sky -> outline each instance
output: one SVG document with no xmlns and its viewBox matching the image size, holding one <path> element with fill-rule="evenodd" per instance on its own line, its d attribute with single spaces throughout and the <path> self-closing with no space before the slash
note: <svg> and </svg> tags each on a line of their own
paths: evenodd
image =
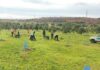
<svg viewBox="0 0 100 70">
<path fill-rule="evenodd" d="M 25 19 L 37 18 L 42 17 L 86 17 L 99 18 L 100 16 L 100 0 L 0 0 L 0 19 Z"/>
</svg>

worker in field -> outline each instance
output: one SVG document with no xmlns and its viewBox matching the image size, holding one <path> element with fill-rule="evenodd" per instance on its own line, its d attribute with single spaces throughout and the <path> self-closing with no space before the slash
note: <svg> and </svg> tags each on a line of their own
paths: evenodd
<svg viewBox="0 0 100 70">
<path fill-rule="evenodd" d="M 36 40 L 35 35 L 35 30 L 34 32 L 32 31 L 30 35 L 30 39 L 31 41 L 35 41 Z"/>
<path fill-rule="evenodd" d="M 59 41 L 59 36 L 56 32 L 56 36 L 55 34 L 54 39 L 55 41 Z"/>
<path fill-rule="evenodd" d="M 20 38 L 20 33 L 18 29 L 18 34 L 17 32 L 18 38 Z"/>
<path fill-rule="evenodd" d="M 36 39 L 35 34 L 35 30 L 33 33 L 33 37 L 35 41 Z"/>
<path fill-rule="evenodd" d="M 59 41 L 59 36 L 57 35 L 56 34 L 54 40 Z"/>
<path fill-rule="evenodd" d="M 43 37 L 47 36 L 46 35 L 46 31 L 44 29 L 42 35 L 43 33 Z"/>
<path fill-rule="evenodd" d="M 13 29 L 13 34 L 14 32 L 13 36 L 15 37 L 16 33 L 16 29 Z"/>
<path fill-rule="evenodd" d="M 51 39 L 55 38 L 54 37 L 54 32 L 52 30 L 51 35 Z"/>
<path fill-rule="evenodd" d="M 20 30 L 16 31 L 15 38 L 20 38 L 20 32 L 19 31 Z"/>
<path fill-rule="evenodd" d="M 11 34 L 12 38 L 14 35 L 14 31 L 15 30 L 11 29 Z"/>
</svg>

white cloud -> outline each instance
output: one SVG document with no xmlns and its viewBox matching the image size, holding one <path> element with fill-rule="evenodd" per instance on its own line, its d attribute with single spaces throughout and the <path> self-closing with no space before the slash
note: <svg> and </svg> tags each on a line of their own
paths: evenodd
<svg viewBox="0 0 100 70">
<path fill-rule="evenodd" d="M 37 9 L 43 9 L 56 8 L 60 8 L 67 7 L 74 4 L 81 3 L 95 4 L 99 4 L 100 2 L 100 0 L 39 0 L 37 1 L 41 1 L 37 3 L 35 2 L 36 0 L 32 0 L 34 1 L 30 0 L 29 1 L 27 0 L 28 1 L 24 0 L 0 0 L 0 7 L 14 8 L 24 8 Z M 52 3 L 50 4 L 44 4 L 47 2 L 48 3 Z M 45 3 L 43 3 L 44 1 Z"/>
<path fill-rule="evenodd" d="M 24 2 L 20 0 L 0 0 L 0 5 L 1 7 L 14 8 L 34 8 L 32 9 L 36 8 L 37 8 L 37 9 L 41 7 L 40 5 L 30 3 Z"/>
<path fill-rule="evenodd" d="M 26 0 L 0 0 L 0 7 L 5 8 L 12 8 L 11 11 L 3 9 L 0 9 L 0 10 L 4 10 L 5 11 L 4 13 L 0 13 L 0 18 L 32 18 L 34 17 L 30 16 L 30 14 L 38 16 L 42 16 L 41 15 L 44 17 L 45 16 L 51 16 L 49 15 L 54 16 L 52 15 L 56 16 L 60 16 L 63 15 L 68 16 L 66 15 L 70 16 L 74 16 L 72 15 L 79 16 L 84 14 L 84 12 L 82 11 L 78 11 L 82 9 L 80 8 L 84 8 L 85 11 L 87 7 L 89 10 L 90 8 L 90 11 L 94 12 L 90 14 L 92 15 L 89 16 L 97 16 L 99 17 L 100 15 L 95 14 L 99 12 L 98 11 L 100 8 L 98 7 L 97 6 L 97 5 L 100 6 L 99 3 L 100 5 L 100 0 L 37 0 L 39 1 L 35 0 L 28 0 L 30 1 Z M 25 9 L 25 11 L 20 11 L 20 9 Z M 91 5 L 95 6 L 96 4 L 96 7 L 92 7 Z M 17 12 L 16 10 L 14 11 L 13 9 L 17 9 Z M 18 14 L 20 13 L 23 15 Z M 30 10 L 30 13 L 29 11 L 27 10 Z M 24 14 L 26 13 L 27 15 Z M 76 14 L 79 13 L 81 14 Z M 89 5 L 91 6 L 88 6 Z M 28 11 L 28 14 L 27 12 Z M 13 12 L 15 13 L 12 13 Z"/>
<path fill-rule="evenodd" d="M 33 3 L 29 2 L 25 2 L 21 0 L 0 0 L 0 7 L 13 8 L 21 8 L 34 9 L 47 9 L 58 8 L 62 8 L 64 6 L 58 5 L 53 4 L 53 5 L 42 4 L 38 3 L 40 4 L 36 3 L 31 2 Z"/>
<path fill-rule="evenodd" d="M 100 3 L 100 0 L 48 0 L 50 3 L 62 5 L 70 5 L 78 3 L 85 3 L 92 4 L 96 4 Z"/>
<path fill-rule="evenodd" d="M 26 19 L 35 18 L 32 16 L 20 15 L 13 14 L 1 13 L 0 14 L 0 19 L 4 18 L 9 19 L 24 19 L 22 18 Z"/>
</svg>

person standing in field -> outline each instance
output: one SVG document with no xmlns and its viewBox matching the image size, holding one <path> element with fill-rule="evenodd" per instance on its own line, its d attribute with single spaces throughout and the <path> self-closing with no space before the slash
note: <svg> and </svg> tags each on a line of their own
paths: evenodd
<svg viewBox="0 0 100 70">
<path fill-rule="evenodd" d="M 18 38 L 20 38 L 20 33 L 18 29 L 18 34 L 17 32 Z"/>
<path fill-rule="evenodd" d="M 55 38 L 54 37 L 54 32 L 52 30 L 51 35 L 51 39 Z"/>
<path fill-rule="evenodd" d="M 46 35 L 46 31 L 44 29 L 42 35 L 43 33 L 43 37 L 47 36 Z"/>
<path fill-rule="evenodd" d="M 35 30 L 33 33 L 33 37 L 35 41 L 36 39 L 35 34 Z"/>
<path fill-rule="evenodd" d="M 14 35 L 14 31 L 15 30 L 11 29 L 11 34 L 12 38 Z"/>
</svg>

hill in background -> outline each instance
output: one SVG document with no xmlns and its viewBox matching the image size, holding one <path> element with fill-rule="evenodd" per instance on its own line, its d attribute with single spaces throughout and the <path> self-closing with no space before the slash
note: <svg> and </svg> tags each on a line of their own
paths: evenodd
<svg viewBox="0 0 100 70">
<path fill-rule="evenodd" d="M 0 19 L 0 22 L 40 22 L 38 23 L 43 22 L 69 22 L 82 23 L 96 24 L 100 23 L 100 18 L 93 18 L 79 17 L 44 17 L 40 18 L 28 19 Z"/>
</svg>

